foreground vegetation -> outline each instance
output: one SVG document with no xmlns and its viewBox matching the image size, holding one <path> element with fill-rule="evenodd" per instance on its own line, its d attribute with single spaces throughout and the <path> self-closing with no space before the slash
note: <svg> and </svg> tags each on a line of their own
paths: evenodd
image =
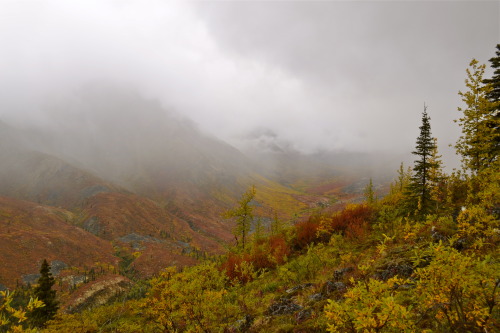
<svg viewBox="0 0 500 333">
<path fill-rule="evenodd" d="M 134 288 L 120 300 L 74 314 L 60 313 L 52 320 L 38 327 L 45 332 L 238 332 L 242 331 L 283 332 L 500 332 L 500 163 L 499 159 L 500 45 L 496 57 L 491 60 L 496 75 L 490 80 L 483 80 L 484 67 L 473 60 L 467 74 L 467 92 L 461 93 L 465 106 L 458 121 L 463 133 L 455 148 L 463 160 L 463 169 L 447 176 L 442 169 L 436 141 L 431 134 L 430 119 L 425 108 L 414 154 L 417 159 L 413 168 L 406 169 L 402 165 L 388 195 L 377 201 L 371 182 L 366 186 L 366 203 L 348 205 L 339 212 L 321 210 L 295 225 L 287 225 L 276 217 L 267 229 L 251 215 L 255 189 L 244 194 L 239 206 L 228 212 L 227 216 L 236 220 L 236 244 L 225 256 L 208 258 L 199 265 L 181 270 L 171 266 L 146 283 L 148 290 L 145 296 Z M 0 304 L 1 328 L 21 331 L 30 327 L 22 309 L 13 309 L 7 296 Z"/>
</svg>

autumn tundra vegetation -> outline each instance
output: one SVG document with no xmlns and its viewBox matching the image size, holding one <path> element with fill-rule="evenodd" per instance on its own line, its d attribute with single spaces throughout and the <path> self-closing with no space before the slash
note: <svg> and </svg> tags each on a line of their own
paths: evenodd
<svg viewBox="0 0 500 333">
<path fill-rule="evenodd" d="M 371 179 L 365 190 L 365 202 L 346 205 L 340 212 L 320 208 L 293 225 L 274 214 L 266 225 L 252 213 L 256 203 L 256 190 L 253 186 L 243 194 L 238 204 L 223 216 L 234 223 L 234 241 L 223 255 L 208 256 L 196 265 L 184 268 L 168 267 L 152 279 L 136 281 L 133 287 L 105 304 L 73 313 L 55 312 L 57 305 L 52 292 L 42 291 L 52 280 L 43 272 L 36 293 L 14 305 L 13 298 L 17 291 L 0 293 L 0 331 L 31 332 L 381 332 L 500 332 L 500 159 L 500 44 L 490 62 L 494 75 L 488 79 L 484 77 L 486 66 L 472 60 L 466 72 L 466 90 L 458 92 L 464 104 L 458 109 L 456 122 L 463 132 L 454 147 L 462 160 L 462 168 L 448 174 L 444 171 L 438 149 L 438 140 L 432 136 L 430 108 L 424 105 L 419 133 L 413 153 L 415 160 L 413 166 L 401 165 L 387 195 L 378 198 Z"/>
</svg>

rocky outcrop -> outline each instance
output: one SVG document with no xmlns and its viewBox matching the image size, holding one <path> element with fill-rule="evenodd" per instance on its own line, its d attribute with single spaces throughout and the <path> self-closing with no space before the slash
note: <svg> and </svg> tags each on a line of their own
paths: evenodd
<svg viewBox="0 0 500 333">
<path fill-rule="evenodd" d="M 305 321 L 312 317 L 313 311 L 312 309 L 307 308 L 301 310 L 295 315 L 295 319 L 297 323 L 300 323 Z"/>
<path fill-rule="evenodd" d="M 392 263 L 387 265 L 384 269 L 376 273 L 375 277 L 381 280 L 386 281 L 391 278 L 397 276 L 401 278 L 407 278 L 411 276 L 413 272 L 413 268 L 410 264 L 404 263 Z"/>
<path fill-rule="evenodd" d="M 347 268 L 338 269 L 334 271 L 334 279 L 335 281 L 339 281 L 343 279 L 347 272 L 348 273 L 354 271 L 354 268 L 352 267 L 345 267 Z"/>
<path fill-rule="evenodd" d="M 272 304 L 269 307 L 267 311 L 268 314 L 273 316 L 280 315 L 291 314 L 295 313 L 295 312 L 303 309 L 304 308 L 300 305 L 296 304 L 292 299 L 288 298 L 280 298 Z"/>
<path fill-rule="evenodd" d="M 235 324 L 227 329 L 227 332 L 233 333 L 234 332 L 246 332 L 249 330 L 253 323 L 255 318 L 252 316 L 247 314 L 245 317 L 235 322 Z"/>
<path fill-rule="evenodd" d="M 343 294 L 347 289 L 347 286 L 342 282 L 336 282 L 328 281 L 322 286 L 321 290 L 321 294 L 328 296 L 329 295 L 336 292 L 339 292 Z"/>
<path fill-rule="evenodd" d="M 80 312 L 86 309 L 106 304 L 112 298 L 126 291 L 130 288 L 131 284 L 130 280 L 122 276 L 116 276 L 111 278 L 108 277 L 102 280 L 88 283 L 85 287 L 78 291 L 78 293 L 66 306 L 65 312 L 72 313 Z"/>
<path fill-rule="evenodd" d="M 285 291 L 290 296 L 296 295 L 299 291 L 313 287 L 313 284 L 311 283 L 304 283 L 291 288 Z"/>
<path fill-rule="evenodd" d="M 53 276 L 58 276 L 62 270 L 68 268 L 68 265 L 64 262 L 60 260 L 53 260 L 50 265 L 51 267 L 51 272 Z"/>
</svg>

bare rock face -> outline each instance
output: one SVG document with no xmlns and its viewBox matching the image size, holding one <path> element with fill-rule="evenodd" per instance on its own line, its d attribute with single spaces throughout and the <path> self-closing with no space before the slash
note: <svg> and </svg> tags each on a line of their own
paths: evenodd
<svg viewBox="0 0 500 333">
<path fill-rule="evenodd" d="M 84 221 L 83 225 L 83 229 L 99 237 L 102 232 L 103 227 L 99 222 L 99 221 L 98 217 L 94 216 L 93 216 L 85 221 Z"/>
<path fill-rule="evenodd" d="M 340 281 L 344 278 L 346 274 L 351 272 L 355 269 L 352 267 L 345 267 L 347 268 L 338 269 L 334 271 L 334 280 L 336 281 Z"/>
<path fill-rule="evenodd" d="M 273 316 L 280 315 L 291 314 L 295 312 L 303 309 L 303 307 L 302 306 L 295 303 L 291 299 L 287 298 L 280 298 L 279 300 L 270 305 L 267 311 L 269 315 Z"/>
<path fill-rule="evenodd" d="M 50 265 L 51 267 L 51 272 L 53 276 L 58 276 L 62 270 L 68 268 L 68 265 L 64 262 L 60 260 L 53 260 Z"/>
<path fill-rule="evenodd" d="M 413 268 L 410 264 L 406 263 L 392 263 L 387 265 L 384 269 L 376 274 L 377 275 L 375 276 L 381 280 L 386 281 L 391 278 L 395 276 L 398 276 L 403 278 L 407 278 L 411 276 L 413 272 Z"/>
<path fill-rule="evenodd" d="M 304 283 L 291 288 L 285 291 L 289 296 L 293 296 L 297 295 L 300 291 L 308 288 L 312 288 L 314 284 L 310 283 Z"/>
<path fill-rule="evenodd" d="M 88 283 L 88 285 L 82 288 L 78 293 L 66 306 L 66 313 L 73 313 L 80 312 L 86 309 L 106 304 L 110 299 L 128 290 L 131 286 L 130 280 L 122 276 L 113 276 L 115 277 L 108 278 L 104 280 Z"/>
<path fill-rule="evenodd" d="M 303 322 L 309 319 L 313 314 L 313 310 L 311 309 L 301 309 L 295 316 L 295 320 L 299 323 Z"/>
<path fill-rule="evenodd" d="M 27 284 L 33 285 L 31 284 L 36 284 L 41 275 L 37 273 L 32 273 L 34 274 L 27 274 L 22 276 L 22 280 L 24 284 L 29 285 Z"/>
<path fill-rule="evenodd" d="M 347 286 L 342 282 L 337 282 L 327 281 L 322 287 L 322 294 L 327 295 L 329 295 L 335 292 L 338 292 L 343 293 L 347 290 Z"/>
</svg>

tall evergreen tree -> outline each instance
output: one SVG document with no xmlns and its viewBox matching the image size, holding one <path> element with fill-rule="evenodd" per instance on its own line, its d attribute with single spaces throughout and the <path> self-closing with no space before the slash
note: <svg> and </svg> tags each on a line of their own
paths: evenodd
<svg viewBox="0 0 500 333">
<path fill-rule="evenodd" d="M 488 124 L 487 124 L 490 128 L 494 129 L 494 133 L 498 134 L 494 138 L 493 153 L 493 159 L 497 159 L 500 152 L 500 136 L 498 133 L 500 132 L 500 44 L 495 45 L 497 49 L 496 53 L 496 57 L 492 57 L 489 61 L 491 67 L 494 71 L 492 78 L 483 80 L 483 84 L 490 85 L 490 91 L 486 93 L 486 96 L 492 104 L 490 110 L 490 119 Z"/>
<path fill-rule="evenodd" d="M 463 112 L 463 117 L 459 118 L 458 122 L 462 129 L 462 134 L 454 147 L 462 157 L 462 161 L 464 168 L 470 171 L 475 175 L 491 165 L 498 157 L 497 147 L 500 133 L 498 133 L 498 121 L 493 116 L 492 110 L 496 104 L 490 101 L 487 96 L 492 92 L 492 85 L 483 83 L 483 77 L 485 69 L 485 65 L 479 65 L 478 61 L 473 59 L 467 72 L 466 86 L 469 90 L 465 92 L 458 92 L 466 106 L 465 108 L 458 108 L 458 111 Z"/>
<path fill-rule="evenodd" d="M 41 266 L 40 273 L 41 275 L 38 281 L 38 284 L 35 289 L 34 293 L 37 298 L 44 303 L 44 306 L 36 309 L 30 314 L 31 323 L 35 326 L 39 327 L 43 327 L 47 321 L 53 319 L 59 307 L 59 303 L 56 298 L 56 291 L 51 289 L 55 283 L 55 281 L 50 271 L 50 266 L 46 260 L 44 259 Z"/>
<path fill-rule="evenodd" d="M 438 163 L 432 160 L 432 156 L 433 152 L 436 148 L 435 142 L 431 132 L 430 118 L 427 113 L 427 108 L 424 104 L 424 111 L 422 115 L 422 124 L 419 128 L 420 132 L 416 142 L 416 149 L 411 153 L 419 157 L 415 160 L 413 170 L 414 172 L 411 178 L 410 183 L 407 188 L 408 200 L 410 211 L 412 213 L 419 216 L 423 216 L 431 211 L 433 206 L 433 202 L 431 192 L 431 186 L 432 182 L 431 177 L 432 170 L 439 167 Z"/>
<path fill-rule="evenodd" d="M 493 75 L 491 79 L 484 79 L 483 82 L 485 84 L 491 84 L 491 91 L 487 93 L 487 97 L 490 101 L 495 102 L 500 102 L 500 44 L 495 45 L 497 49 L 496 53 L 496 57 L 489 58 L 490 66 L 494 71 Z M 500 104 L 496 104 L 492 109 L 492 111 L 498 118 L 500 111 Z"/>
</svg>

